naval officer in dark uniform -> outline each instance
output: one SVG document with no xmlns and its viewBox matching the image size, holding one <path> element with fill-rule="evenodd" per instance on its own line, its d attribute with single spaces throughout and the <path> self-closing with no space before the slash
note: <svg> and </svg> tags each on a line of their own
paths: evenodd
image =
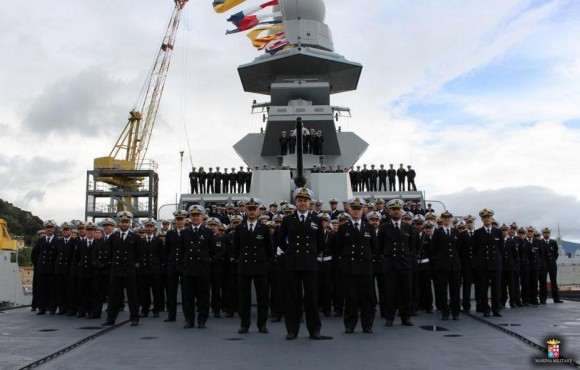
<svg viewBox="0 0 580 370">
<path fill-rule="evenodd" d="M 251 302 L 251 285 L 253 280 L 256 293 L 257 309 L 258 314 L 257 325 L 260 333 L 269 333 L 266 324 L 268 317 L 268 265 L 273 253 L 272 243 L 268 226 L 258 222 L 258 208 L 263 204 L 259 198 L 250 198 L 244 202 L 246 210 L 247 219 L 236 228 L 233 241 L 233 249 L 235 258 L 238 262 L 238 288 L 239 314 L 241 321 L 241 326 L 237 333 L 243 334 L 248 332 L 250 324 Z"/>
<path fill-rule="evenodd" d="M 173 213 L 175 220 L 175 228 L 167 232 L 165 243 L 165 247 L 167 266 L 167 307 L 168 315 L 164 322 L 172 322 L 176 321 L 177 298 L 178 286 L 182 280 L 181 267 L 180 263 L 178 262 L 181 252 L 181 234 L 185 228 L 185 219 L 188 215 L 187 210 L 178 210 Z"/>
<path fill-rule="evenodd" d="M 107 319 L 103 326 L 115 325 L 114 324 L 123 303 L 124 296 L 123 291 L 126 290 L 130 314 L 131 326 L 137 326 L 139 322 L 139 309 L 137 293 L 136 272 L 136 265 L 138 258 L 139 245 L 141 241 L 140 237 L 129 229 L 133 216 L 131 212 L 124 211 L 117 214 L 119 230 L 112 235 L 107 239 L 106 243 L 111 259 L 111 276 L 107 312 Z"/>
<path fill-rule="evenodd" d="M 543 238 L 541 242 L 545 244 L 544 251 L 544 256 L 546 264 L 547 272 L 549 275 L 551 286 L 551 292 L 554 303 L 564 303 L 559 297 L 559 288 L 557 282 L 557 260 L 559 255 L 558 250 L 558 245 L 555 240 L 550 238 L 551 230 L 547 227 L 542 230 L 542 234 Z M 540 290 L 540 298 L 542 302 L 545 302 L 547 298 L 547 291 Z"/>
<path fill-rule="evenodd" d="M 44 315 L 48 309 L 51 314 L 55 314 L 56 306 L 53 299 L 54 293 L 54 266 L 57 254 L 56 246 L 57 244 L 57 239 L 54 234 L 57 224 L 52 220 L 47 220 L 44 225 L 46 236 L 38 239 L 32 253 L 31 258 L 34 262 L 34 272 L 37 276 L 37 301 L 38 311 L 37 315 Z"/>
<path fill-rule="evenodd" d="M 474 235 L 476 252 L 476 263 L 480 280 L 480 287 L 479 291 L 484 317 L 490 317 L 490 308 L 488 302 L 488 291 L 491 286 L 491 299 L 492 305 L 491 309 L 494 317 L 501 317 L 500 290 L 502 266 L 503 244 L 503 239 L 500 230 L 492 225 L 492 221 L 493 211 L 484 208 L 479 214 L 484 226 L 475 231 Z"/>
<path fill-rule="evenodd" d="M 291 340 L 296 339 L 299 330 L 301 317 L 304 309 L 307 328 L 311 339 L 323 339 L 320 334 L 321 324 L 318 310 L 317 297 L 317 263 L 318 250 L 323 247 L 324 235 L 321 219 L 309 212 L 311 202 L 314 197 L 312 190 L 305 188 L 299 188 L 294 191 L 294 196 L 297 212 L 283 218 L 278 237 L 278 244 L 285 254 L 286 270 L 287 275 L 286 282 L 287 297 L 286 318 L 285 322 L 287 331 L 286 339 Z"/>
<path fill-rule="evenodd" d="M 184 230 L 181 234 L 181 251 L 178 261 L 182 266 L 182 294 L 183 310 L 186 322 L 184 328 L 188 329 L 194 327 L 196 312 L 196 305 L 199 313 L 197 318 L 198 328 L 205 328 L 210 306 L 210 256 L 213 256 L 215 252 L 215 243 L 212 231 L 208 228 L 201 224 L 206 210 L 201 205 L 192 205 L 189 210 L 191 227 Z"/>
<path fill-rule="evenodd" d="M 383 223 L 379 229 L 377 240 L 377 248 L 382 251 L 383 259 L 383 267 L 385 275 L 385 288 L 387 305 L 386 308 L 386 321 L 385 326 L 392 326 L 395 316 L 395 312 L 397 308 L 397 302 L 402 324 L 405 326 L 412 326 L 410 319 L 411 311 L 412 269 L 412 259 L 414 258 L 415 234 L 410 225 L 401 222 L 401 215 L 404 202 L 399 199 L 393 199 L 386 204 L 389 211 L 390 221 Z"/>
<path fill-rule="evenodd" d="M 443 321 L 448 320 L 451 312 L 454 321 L 459 319 L 460 305 L 460 289 L 461 263 L 459 254 L 460 248 L 460 238 L 458 230 L 452 227 L 451 220 L 453 216 L 448 210 L 440 215 L 443 223 L 442 227 L 434 231 L 432 246 L 436 262 L 435 271 L 438 276 L 438 294 Z M 449 301 L 446 297 L 449 290 Z"/>
<path fill-rule="evenodd" d="M 364 199 L 357 197 L 348 200 L 351 219 L 339 227 L 334 239 L 337 245 L 336 250 L 342 257 L 339 267 L 343 275 L 345 297 L 344 322 L 346 334 L 352 334 L 358 322 L 358 313 L 360 309 L 361 325 L 364 333 L 372 333 L 372 328 L 374 317 L 373 270 L 373 257 L 376 247 L 376 234 L 372 225 L 362 219 L 363 207 L 366 203 Z"/>
</svg>

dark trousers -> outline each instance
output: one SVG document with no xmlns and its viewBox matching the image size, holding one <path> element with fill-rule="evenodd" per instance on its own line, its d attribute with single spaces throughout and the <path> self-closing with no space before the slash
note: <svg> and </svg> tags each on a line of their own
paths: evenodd
<svg viewBox="0 0 580 370">
<path fill-rule="evenodd" d="M 55 293 L 54 298 L 55 296 L 55 306 L 58 308 L 59 312 L 68 312 L 68 285 L 69 279 L 68 275 L 59 275 L 54 276 L 55 280 L 54 289 Z"/>
<path fill-rule="evenodd" d="M 515 270 L 513 274 L 514 282 L 513 281 L 514 291 L 514 300 L 516 304 L 521 303 L 521 299 L 520 280 L 520 272 L 519 270 Z"/>
<path fill-rule="evenodd" d="M 211 311 L 215 313 L 220 313 L 222 305 L 223 286 L 224 278 L 224 269 L 220 262 L 211 265 L 210 274 L 211 296 L 211 301 L 210 305 L 211 307 Z"/>
<path fill-rule="evenodd" d="M 454 316 L 458 316 L 460 311 L 460 271 L 437 271 L 439 281 L 438 286 L 439 290 L 438 293 L 442 316 L 448 317 L 450 313 Z M 449 290 L 449 301 L 447 293 Z"/>
<path fill-rule="evenodd" d="M 358 320 L 358 312 L 360 309 L 361 323 L 363 330 L 371 329 L 373 324 L 374 318 L 373 280 L 373 274 L 359 275 L 343 273 L 343 279 L 345 291 L 345 297 L 344 322 L 345 328 L 352 329 L 356 327 Z"/>
<path fill-rule="evenodd" d="M 398 183 L 398 190 L 401 191 L 405 191 L 405 180 L 404 178 L 402 179 L 399 178 Z"/>
<path fill-rule="evenodd" d="M 319 263 L 318 282 L 318 304 L 321 309 L 325 312 L 330 312 L 332 305 L 332 270 L 331 266 L 325 267 L 327 266 L 322 267 L 321 268 L 322 264 L 333 264 L 329 261 L 327 262 Z"/>
<path fill-rule="evenodd" d="M 239 309 L 238 305 L 237 280 L 237 264 L 233 263 L 227 263 L 225 267 L 225 277 L 223 293 L 222 299 L 224 308 L 228 314 L 232 314 Z"/>
<path fill-rule="evenodd" d="M 103 304 L 107 298 L 108 290 L 109 290 L 110 276 L 109 274 L 99 274 L 95 276 L 93 298 L 91 310 L 90 312 L 92 316 L 100 318 L 102 314 L 103 308 Z"/>
<path fill-rule="evenodd" d="M 386 191 L 387 190 L 386 179 L 379 179 L 379 186 L 378 190 L 380 191 L 382 190 Z"/>
<path fill-rule="evenodd" d="M 245 183 L 243 182 L 238 182 L 238 193 L 244 193 L 244 187 Z"/>
<path fill-rule="evenodd" d="M 229 181 L 225 180 L 224 179 L 223 186 L 223 192 L 225 193 L 229 193 Z"/>
<path fill-rule="evenodd" d="M 358 190 L 358 183 L 355 181 L 351 181 L 351 187 L 354 192 L 357 192 Z"/>
<path fill-rule="evenodd" d="M 548 270 L 551 286 L 551 294 L 554 301 L 558 301 L 560 300 L 558 283 L 557 282 L 557 265 L 555 264 L 551 266 L 548 266 Z"/>
<path fill-rule="evenodd" d="M 221 193 L 221 183 L 220 181 L 216 181 L 214 184 L 215 192 L 216 193 L 218 194 Z"/>
<path fill-rule="evenodd" d="M 338 269 L 338 265 L 334 263 L 332 272 L 333 278 L 333 307 L 335 312 L 342 313 L 344 308 L 344 289 L 342 272 Z"/>
<path fill-rule="evenodd" d="M 538 303 L 538 291 L 539 271 L 537 270 L 530 270 L 529 273 L 529 278 L 528 282 L 529 290 L 529 303 Z"/>
<path fill-rule="evenodd" d="M 414 190 L 412 191 L 417 191 L 417 189 L 415 184 L 414 179 L 412 180 L 408 180 L 408 185 L 407 187 L 409 191 Z"/>
<path fill-rule="evenodd" d="M 374 306 L 379 305 L 380 318 L 384 318 L 386 314 L 386 309 L 385 286 L 385 279 L 381 269 L 380 273 L 374 272 L 373 277 L 374 284 L 373 285 L 373 292 Z"/>
<path fill-rule="evenodd" d="M 199 192 L 198 188 L 198 184 L 195 182 L 190 182 L 191 192 L 193 194 L 195 194 Z"/>
<path fill-rule="evenodd" d="M 197 320 L 198 324 L 204 324 L 207 320 L 209 314 L 210 292 L 210 276 L 182 276 L 182 301 L 185 320 L 189 323 L 194 323 L 196 314 L 196 305 L 199 312 Z"/>
<path fill-rule="evenodd" d="M 94 290 L 95 280 L 94 276 L 79 276 L 78 281 L 78 303 L 77 314 L 89 314 L 92 312 L 94 295 Z"/>
<path fill-rule="evenodd" d="M 411 269 L 407 269 L 403 270 L 387 270 L 384 272 L 385 276 L 385 280 L 386 300 L 387 304 L 386 311 L 386 320 L 394 320 L 395 316 L 395 312 L 398 307 L 401 318 L 404 321 L 409 319 L 411 315 L 411 305 L 412 273 Z"/>
<path fill-rule="evenodd" d="M 285 292 L 286 282 L 286 268 L 282 257 L 278 257 L 279 261 L 275 262 L 274 271 L 274 279 L 271 285 L 271 290 L 270 294 L 271 302 L 270 308 L 272 313 L 278 316 L 283 316 L 285 311 L 286 303 L 286 296 Z"/>
<path fill-rule="evenodd" d="M 377 179 L 370 179 L 370 191 L 377 191 Z"/>
<path fill-rule="evenodd" d="M 178 288 L 181 278 L 181 273 L 174 270 L 168 270 L 167 275 L 167 309 L 169 317 L 176 317 L 177 301 L 177 296 Z"/>
<path fill-rule="evenodd" d="M 396 184 L 395 179 L 389 179 L 389 191 L 396 191 Z"/>
<path fill-rule="evenodd" d="M 321 324 L 317 306 L 317 271 L 287 271 L 286 287 L 287 295 L 286 317 L 285 322 L 286 328 L 288 333 L 293 333 L 298 334 L 303 311 L 305 315 L 307 329 L 311 335 L 320 332 Z"/>
<path fill-rule="evenodd" d="M 419 304 L 419 281 L 418 277 L 419 271 L 419 265 L 413 261 L 412 264 L 412 277 L 411 284 L 412 282 L 411 299 L 411 311 L 413 315 L 418 310 Z"/>
<path fill-rule="evenodd" d="M 541 303 L 546 303 L 547 299 L 547 277 L 548 273 L 547 269 L 541 269 L 538 274 L 539 288 L 539 298 Z"/>
<path fill-rule="evenodd" d="M 472 286 L 475 286 L 475 297 L 478 308 L 480 306 L 478 302 L 480 296 L 477 292 L 478 281 L 477 283 L 476 279 L 476 271 L 473 267 L 464 266 L 461 271 L 462 283 L 462 308 L 468 312 L 471 308 L 471 296 Z"/>
<path fill-rule="evenodd" d="M 483 313 L 490 313 L 490 307 L 488 303 L 488 291 L 491 286 L 491 310 L 494 312 L 499 312 L 501 308 L 500 300 L 501 270 L 486 270 L 482 271 L 478 271 L 480 278 L 480 302 L 482 306 Z"/>
<path fill-rule="evenodd" d="M 33 274 L 32 289 L 32 294 L 31 307 L 32 309 L 36 309 L 38 306 L 38 302 L 37 294 L 39 289 L 38 288 L 38 274 L 34 273 L 36 274 Z"/>
<path fill-rule="evenodd" d="M 68 304 L 68 314 L 73 315 L 77 313 L 78 305 L 78 282 L 79 278 L 78 275 L 70 275 L 68 278 L 67 290 Z"/>
<path fill-rule="evenodd" d="M 514 306 L 517 302 L 515 291 L 515 280 L 514 278 L 515 274 L 513 270 L 503 270 L 502 274 L 501 283 L 501 300 L 502 306 L 505 306 L 508 300 L 508 294 L 509 296 L 509 302 L 511 306 Z"/>
<path fill-rule="evenodd" d="M 268 315 L 268 291 L 267 274 L 260 275 L 238 275 L 238 288 L 239 314 L 241 321 L 241 327 L 250 327 L 251 311 L 251 285 L 253 281 L 256 294 L 257 310 L 257 324 L 258 328 L 266 326 Z"/>
<path fill-rule="evenodd" d="M 200 193 L 206 193 L 206 181 L 203 181 L 203 180 L 199 182 Z"/>
<path fill-rule="evenodd" d="M 56 308 L 54 300 L 54 285 L 55 281 L 53 273 L 39 273 L 38 276 L 37 281 L 36 304 L 40 312 L 44 312 L 47 310 L 51 311 L 55 311 Z"/>
<path fill-rule="evenodd" d="M 522 268 L 520 272 L 520 276 L 521 296 L 522 302 L 525 304 L 529 304 L 531 301 L 530 295 L 529 280 L 529 269 L 525 268 Z"/>
<path fill-rule="evenodd" d="M 214 185 L 213 181 L 209 180 L 211 181 L 208 181 L 206 187 L 207 185 L 207 193 L 215 193 L 214 189 Z"/>
<path fill-rule="evenodd" d="M 424 269 L 418 271 L 418 280 L 419 284 L 418 291 L 418 305 L 420 309 L 432 310 L 433 306 L 432 278 L 430 269 Z"/>
<path fill-rule="evenodd" d="M 108 304 L 107 309 L 107 321 L 111 322 L 115 322 L 116 319 L 121 308 L 124 304 L 124 292 L 126 292 L 130 314 L 130 321 L 139 321 L 139 306 L 137 292 L 136 276 L 133 274 L 128 276 L 122 276 L 112 275 L 110 279 Z"/>
<path fill-rule="evenodd" d="M 167 286 L 167 271 L 164 270 L 160 275 L 160 297 L 162 304 L 160 311 L 164 311 L 166 308 L 166 304 L 167 300 L 166 296 Z"/>
<path fill-rule="evenodd" d="M 148 314 L 151 307 L 151 295 L 153 295 L 153 313 L 159 313 L 163 306 L 163 301 L 161 298 L 160 289 L 161 291 L 160 282 L 160 274 L 138 274 L 137 277 L 138 301 L 139 301 L 140 309 L 143 314 Z"/>
</svg>

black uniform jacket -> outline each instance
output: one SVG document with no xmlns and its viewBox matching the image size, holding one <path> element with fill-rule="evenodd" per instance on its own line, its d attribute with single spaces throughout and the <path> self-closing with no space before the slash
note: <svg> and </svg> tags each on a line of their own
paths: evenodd
<svg viewBox="0 0 580 370">
<path fill-rule="evenodd" d="M 56 257 L 54 265 L 54 270 L 55 274 L 60 275 L 68 275 L 70 272 L 70 267 L 73 253 L 77 240 L 71 237 L 67 241 L 63 238 L 58 239 L 56 245 Z"/>
<path fill-rule="evenodd" d="M 247 222 L 241 223 L 236 229 L 233 241 L 233 250 L 235 259 L 238 261 L 238 274 L 243 275 L 262 275 L 268 273 L 268 264 L 272 257 L 273 251 L 272 242 L 268 226 L 259 223 L 255 220 L 253 232 L 250 232 Z"/>
<path fill-rule="evenodd" d="M 335 249 L 342 257 L 338 268 L 344 273 L 360 275 L 372 274 L 373 270 L 373 254 L 376 250 L 376 234 L 374 228 L 369 224 L 361 220 L 360 222 L 360 232 L 354 225 L 352 221 L 340 226 L 334 238 L 336 245 Z"/>
<path fill-rule="evenodd" d="M 474 232 L 476 255 L 476 268 L 480 271 L 502 271 L 503 239 L 501 232 L 498 228 L 492 227 L 490 234 L 488 234 L 485 228 L 481 227 Z"/>
<path fill-rule="evenodd" d="M 459 254 L 460 248 L 460 239 L 458 229 L 450 228 L 450 233 L 449 237 L 443 227 L 434 230 L 432 246 L 436 261 L 435 267 L 435 271 L 461 271 L 461 262 Z"/>
<path fill-rule="evenodd" d="M 51 239 L 50 243 L 48 243 L 45 237 L 39 238 L 36 243 L 35 247 L 33 249 L 31 257 L 32 261 L 35 261 L 34 266 L 35 273 L 54 273 L 54 264 L 56 257 L 56 253 L 57 237 L 53 235 Z"/>
<path fill-rule="evenodd" d="M 136 264 L 139 258 L 139 246 L 141 242 L 141 238 L 136 234 L 131 231 L 128 231 L 124 241 L 122 239 L 120 231 L 116 231 L 107 239 L 106 243 L 111 259 L 111 276 L 130 276 L 135 274 L 136 270 Z"/>
<path fill-rule="evenodd" d="M 400 222 L 400 227 L 398 231 L 392 222 L 385 222 L 380 226 L 377 238 L 377 246 L 383 255 L 383 270 L 407 270 L 411 269 L 414 256 L 415 237 L 416 235 L 410 226 Z"/>
<path fill-rule="evenodd" d="M 322 225 L 321 219 L 309 212 L 304 222 L 300 221 L 298 212 L 284 217 L 280 229 L 278 243 L 280 247 L 285 253 L 286 268 L 290 271 L 316 271 L 318 266 L 317 258 L 319 249 L 323 248 L 324 238 L 324 231 Z"/>
<path fill-rule="evenodd" d="M 204 226 L 200 226 L 195 233 L 193 227 L 187 228 L 181 232 L 181 248 L 182 252 L 179 257 L 179 261 L 181 265 L 183 276 L 210 276 L 210 256 L 215 255 L 215 243 L 212 231 Z"/>
<path fill-rule="evenodd" d="M 159 236 L 154 236 L 147 242 L 147 237 L 141 240 L 139 247 L 138 260 L 138 266 L 136 270 L 137 274 L 150 275 L 161 274 L 165 253 L 164 251 L 165 247 Z"/>
</svg>

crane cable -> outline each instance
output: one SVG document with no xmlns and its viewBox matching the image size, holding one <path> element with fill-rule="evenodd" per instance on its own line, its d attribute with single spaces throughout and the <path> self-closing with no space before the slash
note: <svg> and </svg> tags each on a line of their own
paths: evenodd
<svg viewBox="0 0 580 370">
<path fill-rule="evenodd" d="M 193 162 L 191 148 L 188 134 L 185 110 L 187 99 L 188 74 L 189 68 L 189 47 L 188 49 L 190 32 L 189 21 L 189 8 L 186 9 L 185 23 L 185 27 L 180 28 L 184 34 L 182 38 L 184 54 L 184 62 L 182 66 L 181 92 L 180 107 L 182 125 L 180 125 L 180 138 L 185 138 L 186 143 L 187 145 L 190 162 L 190 168 L 193 167 Z M 180 148 L 183 149 L 183 140 L 180 144 Z"/>
</svg>

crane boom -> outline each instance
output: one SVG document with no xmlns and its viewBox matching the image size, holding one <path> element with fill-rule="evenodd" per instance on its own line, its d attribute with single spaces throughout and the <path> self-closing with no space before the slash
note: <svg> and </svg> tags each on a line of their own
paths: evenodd
<svg viewBox="0 0 580 370">
<path fill-rule="evenodd" d="M 109 155 L 110 157 L 126 161 L 133 167 L 125 169 L 140 169 L 145 158 L 161 100 L 179 26 L 183 9 L 189 0 L 175 0 L 175 7 L 154 64 L 146 82 L 137 107 L 131 111 L 128 122 Z"/>
</svg>

